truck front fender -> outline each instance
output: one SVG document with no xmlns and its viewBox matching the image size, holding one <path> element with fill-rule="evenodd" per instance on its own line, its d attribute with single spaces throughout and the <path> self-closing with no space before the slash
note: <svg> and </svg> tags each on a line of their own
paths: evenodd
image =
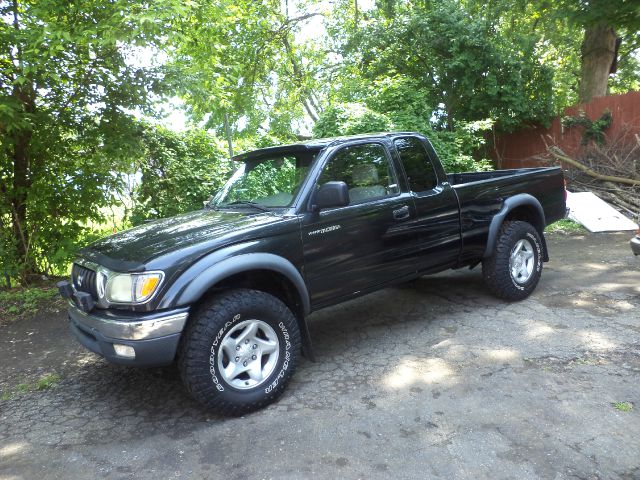
<svg viewBox="0 0 640 480">
<path fill-rule="evenodd" d="M 219 251 L 205 257 L 183 272 L 165 294 L 158 308 L 170 308 L 191 305 L 199 300 L 213 286 L 232 275 L 253 270 L 266 270 L 276 272 L 287 278 L 295 286 L 306 316 L 310 311 L 310 299 L 303 277 L 291 262 L 282 257 L 267 253 L 247 253 L 225 256 Z"/>
<path fill-rule="evenodd" d="M 483 258 L 488 258 L 493 254 L 496 245 L 498 233 L 506 217 L 517 208 L 526 207 L 533 220 L 533 226 L 539 233 L 543 246 L 543 262 L 549 260 L 546 242 L 544 235 L 544 229 L 546 225 L 545 214 L 540 202 L 533 196 L 529 194 L 524 193 L 515 195 L 506 199 L 500 211 L 493 218 L 490 224 L 486 246 Z"/>
<path fill-rule="evenodd" d="M 217 251 L 201 259 L 181 274 L 165 294 L 158 308 L 172 308 L 178 306 L 190 306 L 197 302 L 214 286 L 224 280 L 234 275 L 257 270 L 274 272 L 283 276 L 294 286 L 302 308 L 302 315 L 298 315 L 298 322 L 302 338 L 303 354 L 312 361 L 316 361 L 312 346 L 306 318 L 310 311 L 310 297 L 303 277 L 291 262 L 284 258 L 273 254 L 263 253 L 236 253 L 240 249 L 236 246 L 227 251 Z"/>
</svg>

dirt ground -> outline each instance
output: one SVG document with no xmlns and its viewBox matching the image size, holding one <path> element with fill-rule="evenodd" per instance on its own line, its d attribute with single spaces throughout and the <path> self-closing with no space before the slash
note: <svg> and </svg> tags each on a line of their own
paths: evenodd
<svg viewBox="0 0 640 480">
<path fill-rule="evenodd" d="M 0 326 L 0 480 L 170 478 L 381 479 L 385 478 L 592 479 L 640 479 L 640 258 L 633 257 L 628 246 L 629 234 L 552 235 L 548 236 L 551 261 L 545 265 L 539 287 L 527 301 L 509 304 L 492 298 L 485 289 L 479 269 L 448 272 L 389 289 L 311 315 L 311 326 L 318 362 L 303 360 L 281 401 L 261 411 L 241 418 L 221 418 L 212 415 L 188 398 L 174 368 L 142 370 L 114 366 L 83 350 L 68 333 L 64 311 Z"/>
</svg>

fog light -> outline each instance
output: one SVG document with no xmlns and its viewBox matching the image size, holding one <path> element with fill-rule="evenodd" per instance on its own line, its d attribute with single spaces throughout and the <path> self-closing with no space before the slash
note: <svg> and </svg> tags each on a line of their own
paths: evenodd
<svg viewBox="0 0 640 480">
<path fill-rule="evenodd" d="M 133 347 L 127 345 L 117 344 L 113 344 L 113 345 L 116 355 L 122 357 L 127 358 L 131 358 L 131 359 L 135 358 L 135 351 Z"/>
</svg>

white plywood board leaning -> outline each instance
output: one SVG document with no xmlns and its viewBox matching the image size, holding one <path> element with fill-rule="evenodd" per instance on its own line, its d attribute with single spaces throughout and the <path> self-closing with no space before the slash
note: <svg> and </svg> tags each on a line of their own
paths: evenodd
<svg viewBox="0 0 640 480">
<path fill-rule="evenodd" d="M 618 231 L 638 230 L 638 225 L 591 192 L 583 192 L 575 193 L 567 192 L 567 206 L 570 210 L 569 214 L 569 218 L 579 223 L 591 232 Z"/>
</svg>

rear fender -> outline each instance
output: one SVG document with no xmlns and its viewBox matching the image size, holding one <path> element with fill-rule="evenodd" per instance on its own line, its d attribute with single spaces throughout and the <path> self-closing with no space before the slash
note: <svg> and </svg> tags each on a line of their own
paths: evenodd
<svg viewBox="0 0 640 480">
<path fill-rule="evenodd" d="M 544 230 L 546 223 L 544 211 L 540 203 L 536 198 L 529 194 L 518 194 L 506 199 L 501 210 L 493 218 L 490 224 L 486 247 L 483 258 L 487 258 L 491 256 L 495 249 L 499 230 L 509 213 L 520 207 L 528 207 L 529 211 L 533 216 L 535 221 L 533 225 L 539 233 L 543 245 L 543 262 L 549 261 L 548 252 L 546 242 L 544 235 Z"/>
</svg>

